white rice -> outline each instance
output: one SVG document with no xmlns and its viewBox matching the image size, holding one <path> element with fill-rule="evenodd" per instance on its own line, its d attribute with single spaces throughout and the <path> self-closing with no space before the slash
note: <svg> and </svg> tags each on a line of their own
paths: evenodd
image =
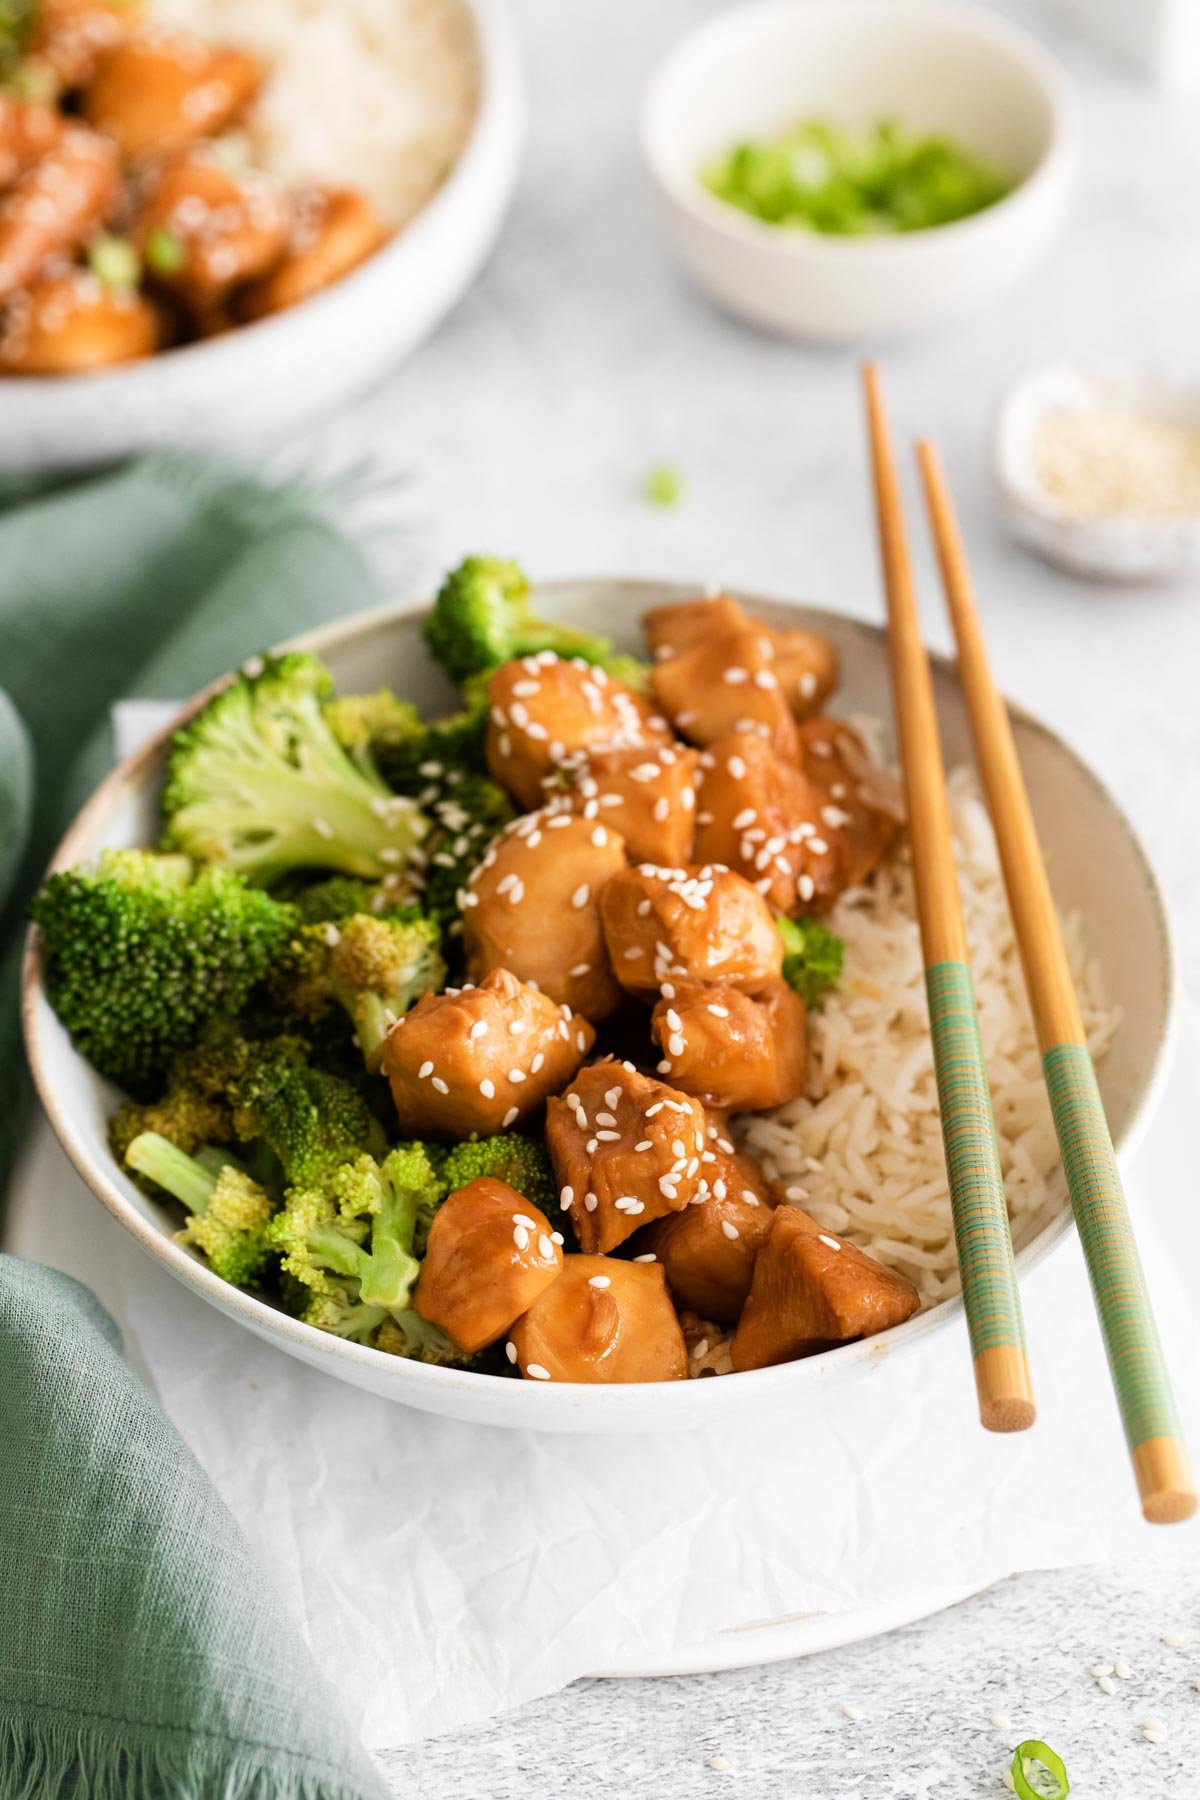
<svg viewBox="0 0 1200 1800">
<path fill-rule="evenodd" d="M 457 160 L 473 125 L 479 94 L 478 52 L 473 24 L 461 0 L 151 0 L 151 17 L 211 40 L 236 44 L 258 55 L 268 68 L 268 78 L 241 131 L 251 163 L 290 184 L 352 185 L 367 193 L 390 226 L 401 227 L 425 204 Z"/>
<path fill-rule="evenodd" d="M 929 1305 L 957 1292 L 959 1284 L 937 1103 L 920 942 L 906 841 L 864 888 L 841 896 L 828 923 L 846 942 L 843 977 L 810 1020 L 810 1095 L 771 1114 L 737 1121 L 745 1148 L 760 1158 L 772 1179 L 801 1190 L 793 1198 L 819 1221 L 911 1278 Z M 948 778 L 956 857 L 1004 1178 L 1016 1246 L 1027 1242 L 1066 1201 L 1066 1189 L 990 823 L 972 770 L 960 767 Z M 1064 920 L 1068 952 L 1093 1057 L 1102 1057 L 1118 1027 L 1119 1014 L 1105 1003 L 1098 967 L 1089 959 L 1079 917 Z"/>
</svg>

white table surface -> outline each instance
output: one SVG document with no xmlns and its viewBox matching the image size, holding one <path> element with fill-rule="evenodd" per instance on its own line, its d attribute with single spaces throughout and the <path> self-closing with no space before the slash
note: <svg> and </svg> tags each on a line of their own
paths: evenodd
<svg viewBox="0 0 1200 1800">
<path fill-rule="evenodd" d="M 654 62 L 682 30 L 716 9 L 697 0 L 518 0 L 530 66 L 533 127 L 524 180 L 501 247 L 477 288 L 424 354 L 323 435 L 328 453 L 381 450 L 412 478 L 395 510 L 409 531 L 390 548 L 398 582 L 425 585 L 468 548 L 516 552 L 539 575 L 605 571 L 724 578 L 877 617 L 880 604 L 852 355 L 802 350 L 757 336 L 720 316 L 681 283 L 660 252 L 637 157 L 637 100 Z M 396 1794 L 446 1800 L 736 1793 L 740 1800 L 857 1800 L 998 1794 L 1005 1747 L 1029 1733 L 1075 1751 L 1076 1792 L 1106 1800 L 1185 1800 L 1200 1784 L 1200 1571 L 1183 1545 L 1169 1564 L 1020 1577 L 962 1607 L 872 1643 L 769 1669 L 666 1681 L 582 1685 L 481 1729 L 398 1753 L 388 1768 Z M 1187 985 L 1200 998 L 1200 596 L 1194 591 L 1097 589 L 1057 575 L 1007 542 L 992 505 L 986 438 L 993 405 L 1006 380 L 1034 360 L 1069 353 L 1139 357 L 1200 373 L 1199 107 L 1194 98 L 1158 96 L 1076 36 L 1051 8 L 1024 3 L 997 8 L 1037 28 L 1069 64 L 1081 102 L 1086 161 L 1068 231 L 1051 261 L 1011 299 L 938 335 L 885 350 L 897 426 L 936 435 L 949 462 L 975 567 L 992 653 L 1005 690 L 1052 722 L 1097 768 L 1141 829 L 1174 906 Z M 639 498 L 643 472 L 659 459 L 679 466 L 688 484 L 686 505 L 660 513 Z M 1110 1701 L 1096 1689 L 1087 1665 L 1124 1656 L 1140 1677 Z M 940 647 L 949 641 L 932 582 L 925 583 L 927 637 Z M 1171 1736 L 1155 1749 L 1140 1738 L 1139 1724 L 1170 1706 Z M 1162 1647 L 1162 1632 L 1193 1626 L 1193 1652 Z M 853 1725 L 839 1711 L 847 1699 L 865 1714 Z M 1011 1716 L 1015 1730 L 989 1727 L 993 1712 Z M 733 1772 L 709 1769 L 711 1755 L 725 1755 Z"/>
<path fill-rule="evenodd" d="M 611 572 L 722 578 L 876 617 L 880 606 L 853 357 L 770 342 L 724 319 L 682 284 L 661 255 L 640 173 L 635 134 L 638 97 L 655 60 L 681 31 L 716 9 L 699 0 L 517 0 L 528 51 L 534 124 L 523 183 L 501 247 L 474 292 L 416 361 L 318 436 L 321 463 L 369 453 L 408 477 L 382 512 L 396 531 L 380 551 L 399 591 L 421 591 L 468 549 L 515 553 L 538 575 Z M 1021 1577 L 957 1609 L 872 1643 L 765 1670 L 652 1682 L 584 1684 L 481 1729 L 400 1752 L 387 1765 L 395 1794 L 431 1800 L 541 1800 L 560 1795 L 684 1799 L 711 1791 L 750 1800 L 888 1800 L 1000 1794 L 999 1769 L 1016 1736 L 1039 1735 L 1075 1754 L 1080 1799 L 1190 1800 L 1200 1776 L 1200 1577 L 1192 1539 L 1165 1563 Z M 1056 575 L 1006 541 L 993 509 L 987 466 L 988 419 L 1003 383 L 1030 361 L 1066 353 L 1143 356 L 1196 374 L 1200 356 L 1200 105 L 1151 93 L 1082 42 L 1048 8 L 1016 3 L 996 8 L 1037 26 L 1072 68 L 1087 137 L 1083 180 L 1067 234 L 1052 260 L 1015 297 L 937 336 L 885 351 L 897 425 L 941 441 L 960 504 L 997 671 L 1007 692 L 1045 717 L 1093 763 L 1140 827 L 1174 907 L 1187 986 L 1200 999 L 1200 595 L 1193 591 L 1099 590 Z M 639 495 L 646 468 L 662 459 L 683 470 L 688 498 L 675 512 L 655 511 Z M 1110 1701 L 1086 1675 L 1089 1662 L 1126 1657 L 1138 1678 Z M 948 635 L 930 581 L 926 583 L 927 637 L 944 648 Z M 1168 1741 L 1152 1748 L 1137 1728 L 1151 1714 L 1171 1719 Z M 1191 1649 L 1164 1648 L 1162 1632 L 1191 1627 Z M 863 1710 L 856 1724 L 841 1715 L 844 1700 Z"/>
</svg>

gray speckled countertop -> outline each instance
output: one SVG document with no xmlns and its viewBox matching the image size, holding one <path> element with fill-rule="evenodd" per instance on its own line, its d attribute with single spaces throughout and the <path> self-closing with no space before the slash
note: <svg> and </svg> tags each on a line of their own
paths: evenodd
<svg viewBox="0 0 1200 1800">
<path fill-rule="evenodd" d="M 706 1795 L 742 1800 L 968 1800 L 1006 1793 L 1000 1774 L 1018 1740 L 1040 1737 L 1065 1757 L 1077 1800 L 1194 1800 L 1200 1785 L 1200 1575 L 1193 1549 L 1160 1561 L 1099 1570 L 1042 1573 L 1015 1578 L 956 1608 L 869 1642 L 797 1661 L 733 1673 L 642 1681 L 582 1683 L 471 1733 L 428 1741 L 384 1759 L 395 1795 L 432 1800 L 687 1800 Z M 1101 1691 L 1088 1669 L 1124 1660 L 1131 1673 L 1111 1697 Z M 1150 1718 L 1165 1726 L 1162 1742 L 1149 1744 L 1139 1729 Z M 1187 1646 L 1167 1648 L 1161 1637 L 1186 1633 Z M 844 1703 L 862 1712 L 856 1721 L 842 1714 Z M 710 1759 L 728 1761 L 729 1770 L 711 1768 Z"/>
</svg>

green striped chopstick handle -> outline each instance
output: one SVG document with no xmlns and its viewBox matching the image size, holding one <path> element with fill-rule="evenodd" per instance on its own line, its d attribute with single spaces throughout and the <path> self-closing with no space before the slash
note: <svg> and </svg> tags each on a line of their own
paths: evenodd
<svg viewBox="0 0 1200 1800">
<path fill-rule="evenodd" d="M 1179 1437 L 1180 1426 L 1090 1053 L 1080 1043 L 1064 1042 L 1050 1048 L 1043 1057 L 1043 1067 L 1067 1181 L 1129 1448 L 1135 1450 L 1150 1439 Z"/>
<path fill-rule="evenodd" d="M 1010 1227 L 971 973 L 964 961 L 944 960 L 926 968 L 926 984 L 941 1121 L 964 1302 L 973 1356 L 989 1351 L 1009 1349 L 1025 1352 L 1024 1324 L 1017 1288 Z"/>
</svg>

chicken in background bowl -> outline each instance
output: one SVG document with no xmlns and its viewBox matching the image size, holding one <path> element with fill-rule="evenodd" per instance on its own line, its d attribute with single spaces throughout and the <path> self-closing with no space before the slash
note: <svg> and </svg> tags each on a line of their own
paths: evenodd
<svg viewBox="0 0 1200 1800">
<path fill-rule="evenodd" d="M 287 310 L 330 286 L 368 259 L 427 202 L 462 150 L 474 120 L 479 92 L 477 49 L 470 16 L 457 0 L 413 0 L 387 7 L 374 0 L 244 0 L 235 8 L 208 0 L 33 0 L 7 25 L 0 115 L 0 375 L 61 375 L 126 363 Z"/>
</svg>

